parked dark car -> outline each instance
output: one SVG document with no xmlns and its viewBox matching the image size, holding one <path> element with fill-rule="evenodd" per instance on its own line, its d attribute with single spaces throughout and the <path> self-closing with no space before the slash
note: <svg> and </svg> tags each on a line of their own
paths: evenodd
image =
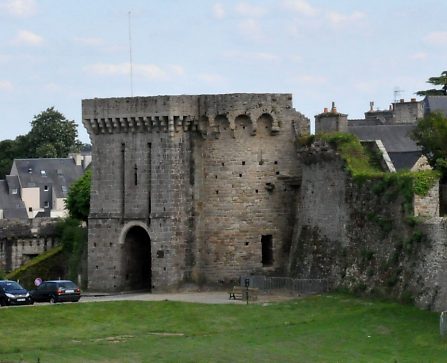
<svg viewBox="0 0 447 363">
<path fill-rule="evenodd" d="M 53 303 L 70 301 L 71 302 L 77 302 L 81 297 L 81 293 L 79 288 L 74 282 L 67 280 L 54 280 L 52 281 L 46 281 L 42 282 L 40 286 L 30 291 L 31 297 L 35 302 L 48 302 Z"/>
<path fill-rule="evenodd" d="M 33 301 L 30 296 L 29 292 L 25 289 L 18 283 L 14 281 L 4 280 L 0 280 L 0 306 L 11 305 L 20 305 L 33 304 Z"/>
</svg>

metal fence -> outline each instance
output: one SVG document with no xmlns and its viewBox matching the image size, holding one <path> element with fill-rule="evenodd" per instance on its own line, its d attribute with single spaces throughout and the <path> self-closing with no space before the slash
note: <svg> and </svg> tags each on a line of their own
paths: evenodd
<svg viewBox="0 0 447 363">
<path fill-rule="evenodd" d="M 267 292 L 274 290 L 283 290 L 295 293 L 305 294 L 322 293 L 328 291 L 328 281 L 325 279 L 298 279 L 286 277 L 274 277 L 250 275 L 251 276 L 240 276 L 240 285 L 244 287 L 247 278 L 249 281 L 249 286 Z"/>
</svg>

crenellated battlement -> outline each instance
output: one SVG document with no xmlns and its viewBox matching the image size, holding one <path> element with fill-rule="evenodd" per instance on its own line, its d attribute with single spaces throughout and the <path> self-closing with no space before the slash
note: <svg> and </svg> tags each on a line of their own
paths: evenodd
<svg viewBox="0 0 447 363">
<path fill-rule="evenodd" d="M 287 115 L 294 114 L 296 119 L 305 119 L 305 117 L 297 112 L 292 107 L 292 98 L 290 94 L 226 94 L 222 95 L 194 95 L 116 98 L 83 100 L 83 122 L 91 137 L 100 134 L 127 133 L 145 133 L 160 132 L 169 133 L 171 137 L 178 132 L 200 132 L 202 136 L 213 135 L 218 136 L 223 124 L 228 122 L 230 130 L 234 131 L 237 119 L 242 117 L 250 120 L 252 136 L 256 134 L 258 120 L 262 117 L 267 117 L 271 123 L 271 135 L 277 134 L 281 126 L 280 120 L 294 121 L 289 117 L 281 117 Z"/>
<path fill-rule="evenodd" d="M 270 273 L 283 268 L 288 257 L 284 252 L 290 241 L 293 230 L 295 188 L 299 186 L 300 166 L 295 145 L 296 136 L 309 132 L 309 120 L 293 108 L 291 94 L 225 94 L 221 95 L 195 95 L 94 99 L 83 101 L 83 122 L 90 135 L 92 144 L 92 187 L 89 223 L 89 285 L 92 290 L 155 289 L 177 286 L 179 282 L 204 278 L 210 281 L 233 280 L 242 273 L 264 270 Z"/>
</svg>

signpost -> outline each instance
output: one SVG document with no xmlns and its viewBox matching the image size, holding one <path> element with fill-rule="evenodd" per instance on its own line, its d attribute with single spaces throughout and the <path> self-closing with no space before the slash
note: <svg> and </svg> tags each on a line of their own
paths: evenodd
<svg viewBox="0 0 447 363">
<path fill-rule="evenodd" d="M 249 278 L 245 278 L 245 282 L 246 292 L 246 303 L 248 306 L 249 296 L 249 290 L 250 280 Z"/>
<path fill-rule="evenodd" d="M 446 337 L 447 335 L 447 311 L 443 311 L 440 316 L 440 334 L 442 337 Z"/>
<path fill-rule="evenodd" d="M 43 280 L 39 277 L 37 277 L 34 281 L 35 286 L 37 287 L 41 285 L 42 281 Z"/>
</svg>

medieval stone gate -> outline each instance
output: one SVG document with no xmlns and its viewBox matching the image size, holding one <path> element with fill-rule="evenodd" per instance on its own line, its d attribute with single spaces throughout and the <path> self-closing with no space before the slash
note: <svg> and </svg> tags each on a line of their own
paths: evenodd
<svg viewBox="0 0 447 363">
<path fill-rule="evenodd" d="M 240 274 L 255 273 L 281 273 L 286 267 L 295 213 L 294 201 L 300 168 L 294 144 L 297 134 L 308 133 L 308 120 L 292 108 L 292 97 L 288 94 L 229 94 L 221 95 L 138 97 L 83 100 L 83 122 L 89 133 L 93 148 L 91 207 L 89 222 L 89 246 L 88 250 L 89 288 L 108 291 L 165 288 L 174 286 L 186 280 L 217 282 L 235 280 Z"/>
</svg>

